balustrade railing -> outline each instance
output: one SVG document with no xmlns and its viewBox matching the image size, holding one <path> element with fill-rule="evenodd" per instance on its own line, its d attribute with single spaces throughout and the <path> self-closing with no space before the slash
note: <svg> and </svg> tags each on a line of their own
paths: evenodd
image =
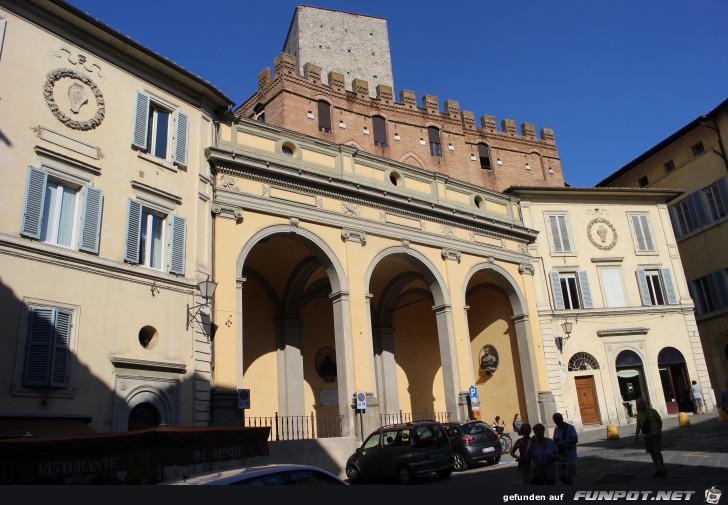
<svg viewBox="0 0 728 505">
<path fill-rule="evenodd" d="M 398 413 L 380 414 L 381 425 L 399 424 L 402 423 L 426 420 L 434 420 L 441 423 L 448 422 L 451 412 L 431 412 L 426 409 L 424 412 L 416 413 L 403 413 L 401 409 Z"/>
<path fill-rule="evenodd" d="M 287 440 L 297 440 L 340 437 L 342 432 L 343 415 L 315 415 L 312 411 L 309 416 L 281 416 L 276 412 L 274 416 L 260 417 L 245 417 L 244 423 L 245 427 L 271 427 L 269 441 Z"/>
</svg>

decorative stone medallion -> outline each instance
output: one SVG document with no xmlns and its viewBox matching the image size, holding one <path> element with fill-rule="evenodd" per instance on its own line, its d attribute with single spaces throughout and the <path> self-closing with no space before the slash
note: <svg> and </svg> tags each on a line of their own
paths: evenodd
<svg viewBox="0 0 728 505">
<path fill-rule="evenodd" d="M 618 234 L 614 226 L 605 218 L 596 218 L 591 220 L 587 228 L 587 234 L 590 241 L 594 246 L 602 250 L 610 250 L 617 244 Z"/>
<path fill-rule="evenodd" d="M 93 81 L 85 75 L 68 68 L 53 70 L 47 76 L 43 88 L 43 93 L 45 100 L 54 116 L 65 125 L 76 130 L 90 130 L 99 126 L 105 117 L 105 103 L 102 93 Z M 89 94 L 94 96 L 95 110 L 88 111 L 86 106 L 89 102 Z M 66 113 L 71 112 L 71 117 Z"/>
</svg>

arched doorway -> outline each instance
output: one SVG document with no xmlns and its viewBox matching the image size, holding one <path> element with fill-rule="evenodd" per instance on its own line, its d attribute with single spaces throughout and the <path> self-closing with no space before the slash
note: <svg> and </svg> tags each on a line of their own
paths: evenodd
<svg viewBox="0 0 728 505">
<path fill-rule="evenodd" d="M 576 352 L 570 359 L 568 363 L 568 371 L 573 372 L 578 372 L 579 374 L 574 376 L 575 385 L 582 423 L 585 424 L 595 424 L 601 421 L 596 392 L 594 373 L 589 374 L 584 372 L 594 371 L 599 369 L 598 361 L 590 354 L 585 352 Z"/>
<path fill-rule="evenodd" d="M 156 407 L 149 403 L 145 402 L 137 405 L 130 412 L 128 420 L 128 431 L 132 431 L 156 427 L 160 425 L 161 421 L 161 416 Z"/>
<path fill-rule="evenodd" d="M 658 366 L 662 388 L 665 399 L 668 414 L 675 414 L 679 412 L 690 412 L 693 408 L 692 403 L 689 396 L 690 386 L 685 360 L 681 352 L 675 348 L 671 347 L 665 347 L 660 352 L 658 356 Z"/>
<path fill-rule="evenodd" d="M 638 354 L 630 350 L 623 350 L 617 357 L 615 364 L 621 398 L 627 417 L 636 417 L 637 412 L 636 407 L 636 400 L 641 397 L 649 399 L 642 360 Z"/>
</svg>

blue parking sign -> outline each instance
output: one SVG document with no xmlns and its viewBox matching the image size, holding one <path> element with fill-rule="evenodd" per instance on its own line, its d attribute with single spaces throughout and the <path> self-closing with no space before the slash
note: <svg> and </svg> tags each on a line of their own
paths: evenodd
<svg viewBox="0 0 728 505">
<path fill-rule="evenodd" d="M 476 399 L 478 398 L 478 394 L 477 389 L 475 386 L 470 386 L 469 389 L 469 395 L 471 399 Z"/>
</svg>

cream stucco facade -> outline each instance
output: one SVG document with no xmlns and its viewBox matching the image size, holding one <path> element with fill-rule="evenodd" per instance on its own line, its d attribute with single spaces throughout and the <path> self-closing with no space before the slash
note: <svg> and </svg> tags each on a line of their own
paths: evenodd
<svg viewBox="0 0 728 505">
<path fill-rule="evenodd" d="M 211 274 L 212 259 L 209 250 L 211 181 L 203 150 L 212 141 L 214 110 L 231 104 L 224 95 L 198 78 L 69 7 L 52 3 L 2 2 L 0 13 L 4 29 L 0 59 L 0 72 L 7 77 L 0 82 L 0 166 L 4 182 L 0 191 L 0 316 L 2 323 L 0 394 L 0 413 L 4 420 L 36 418 L 87 421 L 92 431 L 105 432 L 159 424 L 206 425 L 209 421 L 210 344 L 203 328 L 187 324 L 186 306 L 195 304 L 197 281 Z M 3 436 L 14 435 L 23 423 L 3 425 Z M 157 143 L 134 147 L 133 142 Z"/>
<path fill-rule="evenodd" d="M 690 298 L 666 203 L 681 192 L 672 190 L 565 188 L 514 188 L 508 192 L 520 197 L 524 223 L 542 231 L 531 248 L 536 274 L 535 288 L 540 332 L 549 373 L 549 388 L 553 392 L 558 409 L 578 424 L 625 424 L 635 415 L 634 400 L 644 395 L 663 416 L 692 409 L 688 394 L 691 379 L 697 381 L 707 391 L 711 387 Z M 562 324 L 571 322 L 571 334 L 566 334 Z M 709 410 L 713 409 L 713 400 L 706 398 Z"/>
</svg>

